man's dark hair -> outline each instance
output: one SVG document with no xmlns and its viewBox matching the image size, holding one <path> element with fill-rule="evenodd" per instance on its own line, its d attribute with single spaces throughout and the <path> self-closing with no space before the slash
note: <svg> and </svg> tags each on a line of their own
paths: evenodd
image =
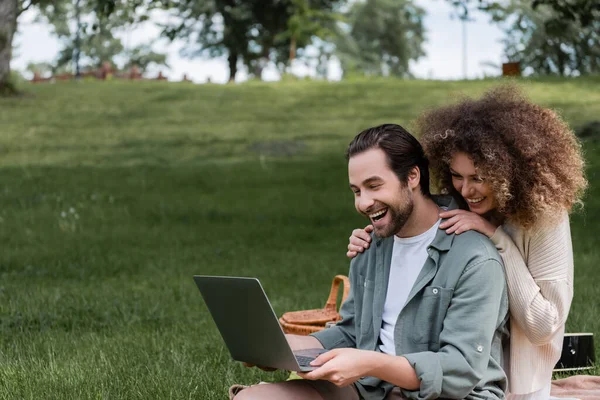
<svg viewBox="0 0 600 400">
<path fill-rule="evenodd" d="M 421 193 L 426 196 L 430 197 L 429 184 L 429 162 L 425 155 L 422 147 L 415 137 L 414 137 L 401 126 L 396 124 L 386 124 L 367 129 L 359 133 L 349 145 L 346 154 L 348 160 L 355 155 L 364 152 L 373 148 L 379 148 L 385 152 L 390 168 L 395 172 L 399 179 L 403 184 L 407 183 L 409 173 L 415 166 L 419 168 L 420 172 L 420 183 Z"/>
</svg>

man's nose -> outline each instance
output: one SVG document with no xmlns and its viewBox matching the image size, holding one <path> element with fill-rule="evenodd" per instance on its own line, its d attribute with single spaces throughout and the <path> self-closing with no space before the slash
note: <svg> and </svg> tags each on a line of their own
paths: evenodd
<svg viewBox="0 0 600 400">
<path fill-rule="evenodd" d="M 371 209 L 374 204 L 374 200 L 369 196 L 365 195 L 362 195 L 359 200 L 359 210 L 364 213 L 365 213 L 370 209 Z"/>
</svg>

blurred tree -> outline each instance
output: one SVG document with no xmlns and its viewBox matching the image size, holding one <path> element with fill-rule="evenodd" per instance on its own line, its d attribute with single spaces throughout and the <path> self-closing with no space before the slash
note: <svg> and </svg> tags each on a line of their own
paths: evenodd
<svg viewBox="0 0 600 400">
<path fill-rule="evenodd" d="M 55 68 L 70 66 L 77 77 L 82 67 L 97 67 L 106 61 L 112 62 L 113 58 L 124 50 L 121 40 L 114 36 L 115 29 L 127 24 L 129 20 L 128 16 L 117 12 L 108 15 L 98 12 L 98 3 L 94 0 L 58 0 L 49 5 L 40 8 L 40 13 L 52 26 L 56 35 L 63 45 L 55 61 Z"/>
<path fill-rule="evenodd" d="M 424 41 L 425 31 L 423 24 L 424 10 L 413 4 L 411 0 L 368 0 L 364 2 L 357 2 L 352 5 L 347 15 L 348 25 L 341 28 L 338 36 L 336 53 L 341 62 L 345 74 L 359 74 L 379 76 L 391 76 L 410 77 L 409 60 L 416 60 L 425 55 L 422 46 Z"/>
<path fill-rule="evenodd" d="M 167 24 L 163 27 L 165 35 L 172 40 L 179 38 L 187 40 L 187 46 L 183 52 L 184 56 L 192 57 L 201 56 L 217 57 L 227 55 L 230 76 L 228 80 L 233 81 L 237 73 L 239 61 L 247 65 L 250 72 L 259 77 L 264 67 L 269 61 L 286 65 L 295 55 L 295 51 L 309 45 L 313 37 L 323 36 L 325 32 L 323 25 L 324 21 L 332 19 L 332 15 L 345 0 L 248 0 L 244 1 L 230 0 L 180 0 L 173 2 L 166 2 L 165 7 L 170 10 L 171 16 L 177 19 L 176 23 Z"/>
<path fill-rule="evenodd" d="M 33 74 L 38 74 L 43 77 L 52 75 L 54 70 L 54 68 L 52 64 L 44 62 L 40 62 L 38 63 L 29 63 L 26 67 L 26 71 L 30 72 Z"/>
<path fill-rule="evenodd" d="M 55 33 L 61 41 L 63 45 L 55 62 L 55 69 L 71 65 L 75 74 L 79 77 L 80 68 L 90 68 L 100 67 L 105 61 L 115 65 L 115 57 L 125 58 L 125 69 L 137 64 L 142 73 L 152 63 L 166 66 L 166 55 L 154 52 L 149 45 L 142 45 L 130 50 L 125 50 L 121 40 L 115 36 L 117 32 L 148 18 L 141 18 L 136 12 L 135 4 L 126 1 L 107 4 L 105 0 L 58 0 L 47 6 L 40 9 L 41 13 L 53 27 Z"/>
<path fill-rule="evenodd" d="M 42 13 L 52 11 L 60 12 L 61 8 L 56 6 L 67 0 L 0 0 L 0 95 L 7 94 L 13 94 L 17 92 L 15 87 L 10 80 L 11 73 L 10 68 L 10 64 L 12 57 L 12 43 L 17 27 L 18 18 L 23 12 L 36 7 L 42 11 Z M 87 0 L 90 4 L 94 4 L 97 15 L 107 17 L 113 14 L 119 15 L 117 8 L 118 4 L 124 5 L 123 10 L 133 10 L 142 3 L 143 0 Z"/>
<path fill-rule="evenodd" d="M 588 27 L 600 18 L 600 1 L 596 0 L 525 0 L 522 5 L 530 5 L 532 10 L 544 12 L 544 9 L 552 12 L 550 17 L 544 21 L 546 24 L 555 25 L 577 23 L 584 27 Z M 450 3 L 455 6 L 462 16 L 466 16 L 474 8 L 484 11 L 493 11 L 504 7 L 507 2 L 500 2 L 496 0 L 446 0 Z"/>
<path fill-rule="evenodd" d="M 168 69 L 167 56 L 164 54 L 154 52 L 149 45 L 141 45 L 129 50 L 125 51 L 123 55 L 125 56 L 127 60 L 124 66 L 124 69 L 128 70 L 135 66 L 139 68 L 140 72 L 143 73 L 152 65 L 159 66 L 166 66 Z"/>
<path fill-rule="evenodd" d="M 528 0 L 511 0 L 508 4 L 493 11 L 494 19 L 504 24 L 506 36 L 504 40 L 506 54 L 510 61 L 519 61 L 522 68 L 538 75 L 548 75 L 575 76 L 585 74 L 600 73 L 600 18 L 584 23 L 577 19 L 559 19 L 560 12 L 548 7 L 538 7 L 534 9 Z"/>
<path fill-rule="evenodd" d="M 17 18 L 20 12 L 19 7 L 19 2 L 16 0 L 0 1 L 0 88 L 1 94 L 13 92 L 14 88 L 10 80 L 11 73 L 10 68 L 10 63 L 12 55 L 12 41 L 17 25 Z"/>
<path fill-rule="evenodd" d="M 51 3 L 51 0 L 0 0 L 0 95 L 16 93 L 16 89 L 10 80 L 11 75 L 10 64 L 12 57 L 12 44 L 15 33 L 17 29 L 17 21 L 19 16 L 25 11 L 32 7 Z"/>
<path fill-rule="evenodd" d="M 533 10 L 537 10 L 539 6 L 547 6 L 555 11 L 553 18 L 546 22 L 555 23 L 561 21 L 568 21 L 577 22 L 584 27 L 589 27 L 600 18 L 600 2 L 597 0 L 533 0 L 531 3 Z"/>
<path fill-rule="evenodd" d="M 296 58 L 296 51 L 298 47 L 304 47 L 312 42 L 312 38 L 315 37 L 323 39 L 331 37 L 334 33 L 334 24 L 340 19 L 338 14 L 331 12 L 332 4 L 321 4 L 319 8 L 313 8 L 308 0 L 293 0 L 294 7 L 292 12 L 287 21 L 287 25 L 285 30 L 276 36 L 277 41 L 286 45 L 289 43 L 289 54 L 288 61 L 291 62 Z"/>
</svg>

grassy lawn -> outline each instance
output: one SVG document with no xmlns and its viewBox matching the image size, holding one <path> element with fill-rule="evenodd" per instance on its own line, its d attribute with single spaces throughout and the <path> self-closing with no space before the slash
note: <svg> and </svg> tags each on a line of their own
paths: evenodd
<svg viewBox="0 0 600 400">
<path fill-rule="evenodd" d="M 347 273 L 345 249 L 350 230 L 365 223 L 353 210 L 343 154 L 347 144 L 360 129 L 387 121 L 408 126 L 423 109 L 448 102 L 458 94 L 477 95 L 499 81 L 451 82 L 377 80 L 345 83 L 294 82 L 274 84 L 251 83 L 234 86 L 115 82 L 28 86 L 28 94 L 20 99 L 0 99 L 0 240 L 3 245 L 0 254 L 0 399 L 225 399 L 230 384 L 283 379 L 284 373 L 262 373 L 232 362 L 191 278 L 194 273 L 259 276 L 278 314 L 288 310 L 322 307 L 334 274 Z M 600 333 L 597 236 L 600 217 L 600 187 L 596 183 L 600 168 L 600 139 L 584 142 L 590 183 L 585 209 L 571 217 L 576 266 L 574 303 L 567 325 L 568 331 Z M 569 80 L 523 81 L 526 91 L 536 102 L 559 109 L 574 128 L 600 116 L 600 78 Z M 596 338 L 597 357 L 600 361 L 600 339 Z"/>
</svg>

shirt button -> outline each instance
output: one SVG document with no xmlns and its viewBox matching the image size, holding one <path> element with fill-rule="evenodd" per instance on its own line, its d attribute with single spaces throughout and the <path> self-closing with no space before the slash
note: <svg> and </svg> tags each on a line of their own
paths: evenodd
<svg viewBox="0 0 600 400">
<path fill-rule="evenodd" d="M 478 352 L 482 352 L 483 350 L 483 346 L 479 345 L 478 347 L 477 345 L 477 350 Z"/>
<path fill-rule="evenodd" d="M 438 290 L 439 289 L 435 288 L 432 290 L 433 294 L 438 294 Z"/>
</svg>

